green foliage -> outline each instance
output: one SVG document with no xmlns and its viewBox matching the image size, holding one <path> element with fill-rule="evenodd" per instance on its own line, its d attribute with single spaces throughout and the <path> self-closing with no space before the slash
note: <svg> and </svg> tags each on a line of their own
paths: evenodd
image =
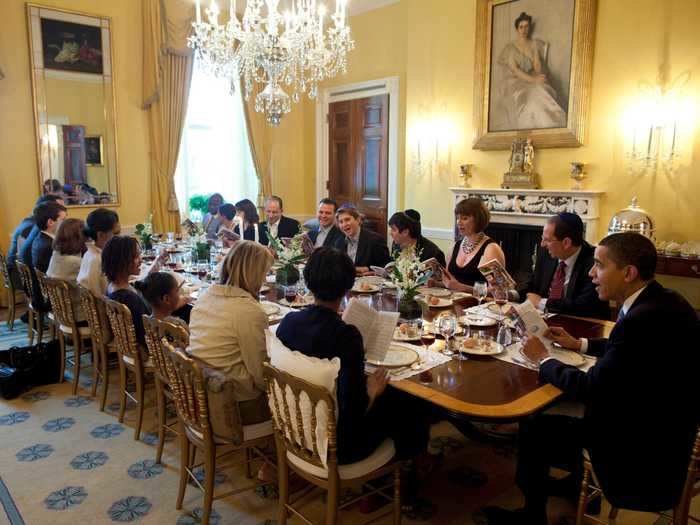
<svg viewBox="0 0 700 525">
<path fill-rule="evenodd" d="M 196 210 L 200 211 L 204 214 L 208 212 L 208 202 L 210 195 L 199 195 L 193 195 L 189 200 L 189 206 L 190 210 Z"/>
</svg>

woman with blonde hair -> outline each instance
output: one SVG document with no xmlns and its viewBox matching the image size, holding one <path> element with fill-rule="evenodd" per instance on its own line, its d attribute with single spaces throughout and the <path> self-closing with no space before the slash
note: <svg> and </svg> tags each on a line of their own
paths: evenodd
<svg viewBox="0 0 700 525">
<path fill-rule="evenodd" d="M 190 319 L 190 353 L 205 362 L 210 366 L 223 372 L 234 381 L 243 424 L 255 424 L 269 419 L 263 374 L 263 363 L 267 356 L 265 331 L 268 327 L 268 318 L 258 301 L 259 291 L 273 262 L 273 257 L 265 247 L 253 241 L 240 241 L 233 246 L 222 263 L 219 283 L 213 284 L 201 294 L 192 311 Z"/>
</svg>

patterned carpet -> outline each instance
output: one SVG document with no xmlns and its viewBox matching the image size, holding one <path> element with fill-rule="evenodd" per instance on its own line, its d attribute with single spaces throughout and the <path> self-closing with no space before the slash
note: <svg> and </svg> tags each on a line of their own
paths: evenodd
<svg viewBox="0 0 700 525">
<path fill-rule="evenodd" d="M 99 412 L 97 400 L 89 397 L 90 378 L 87 369 L 78 396 L 71 395 L 68 383 L 37 388 L 12 401 L 0 401 L 0 524 L 16 525 L 133 522 L 155 524 L 193 525 L 199 522 L 201 493 L 189 485 L 182 512 L 175 509 L 178 479 L 179 450 L 173 441 L 166 444 L 162 465 L 154 463 L 155 451 L 154 399 L 152 395 L 147 398 L 144 432 L 140 441 L 133 440 L 134 409 L 128 411 L 124 424 L 118 424 L 116 417 L 118 407 L 115 384 L 111 384 L 106 413 Z M 432 429 L 431 451 L 441 454 L 439 466 L 424 483 L 420 495 L 434 504 L 435 512 L 426 522 L 404 519 L 404 523 L 432 523 L 444 525 L 484 525 L 478 509 L 484 505 L 493 504 L 513 508 L 521 505 L 519 492 L 513 485 L 515 450 L 510 446 L 494 446 L 468 441 L 449 423 L 441 423 Z M 277 500 L 262 498 L 251 491 L 215 502 L 212 524 L 273 525 Z M 225 490 L 247 483 L 241 467 L 222 465 L 217 470 L 217 490 Z M 16 344 L 26 345 L 26 325 L 18 322 L 14 332 L 9 332 L 4 321 L 0 326 L 0 350 Z M 573 508 L 559 499 L 550 504 L 550 524 L 573 524 Z M 662 523 L 649 516 L 621 513 L 618 525 Z M 339 513 L 343 523 L 359 523 L 368 519 L 356 507 Z M 323 504 L 320 495 L 305 508 L 318 522 L 322 522 Z M 297 519 L 290 519 L 290 523 L 302 523 Z M 115 382 L 119 373 L 112 373 Z"/>
</svg>

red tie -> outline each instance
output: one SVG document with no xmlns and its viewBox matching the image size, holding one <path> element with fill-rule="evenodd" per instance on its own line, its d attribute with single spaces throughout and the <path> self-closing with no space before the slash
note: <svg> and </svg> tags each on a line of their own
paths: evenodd
<svg viewBox="0 0 700 525">
<path fill-rule="evenodd" d="M 566 263 L 563 261 L 561 261 L 558 266 L 551 283 L 548 298 L 551 299 L 562 299 L 564 295 L 565 279 Z"/>
</svg>

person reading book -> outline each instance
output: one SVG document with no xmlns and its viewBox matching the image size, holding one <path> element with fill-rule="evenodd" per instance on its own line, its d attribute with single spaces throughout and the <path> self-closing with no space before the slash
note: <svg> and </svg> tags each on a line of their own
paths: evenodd
<svg viewBox="0 0 700 525">
<path fill-rule="evenodd" d="M 419 255 L 420 261 L 426 261 L 431 259 L 435 259 L 443 269 L 446 265 L 446 261 L 444 253 L 439 249 L 435 243 L 422 236 L 421 228 L 420 215 L 416 210 L 409 209 L 402 212 L 398 212 L 392 215 L 388 222 L 393 243 L 392 246 L 392 253 L 402 250 L 406 248 L 413 247 Z"/>
<path fill-rule="evenodd" d="M 237 211 L 235 205 L 226 202 L 219 207 L 216 217 L 220 224 L 216 237 L 220 238 L 226 247 L 230 248 L 236 241 L 240 240 L 240 235 L 234 232 L 236 225 L 236 215 Z"/>
</svg>

